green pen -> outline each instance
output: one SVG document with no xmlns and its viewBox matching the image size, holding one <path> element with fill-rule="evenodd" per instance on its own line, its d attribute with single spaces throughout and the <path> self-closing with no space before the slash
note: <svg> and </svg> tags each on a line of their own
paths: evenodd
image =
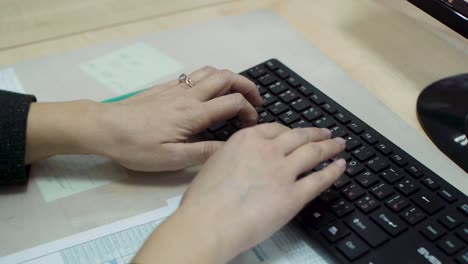
<svg viewBox="0 0 468 264">
<path fill-rule="evenodd" d="M 129 98 L 142 92 L 148 89 L 142 89 L 140 90 L 139 90 L 125 94 L 102 101 L 104 103 L 110 103 L 120 101 Z"/>
</svg>

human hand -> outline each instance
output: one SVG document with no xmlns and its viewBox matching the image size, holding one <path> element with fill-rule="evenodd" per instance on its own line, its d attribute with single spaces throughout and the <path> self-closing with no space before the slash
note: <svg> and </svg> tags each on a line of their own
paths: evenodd
<svg viewBox="0 0 468 264">
<path fill-rule="evenodd" d="M 242 76 L 226 70 L 220 70 L 210 67 L 206 67 L 192 73 L 189 77 L 195 85 L 191 88 L 185 83 L 175 80 L 152 88 L 126 100 L 106 105 L 105 114 L 109 131 L 112 131 L 113 141 L 107 155 L 127 168 L 143 171 L 156 171 L 175 170 L 202 163 L 223 144 L 219 141 L 207 141 L 188 143 L 191 137 L 203 131 L 215 123 L 238 116 L 245 127 L 251 126 L 257 123 L 257 113 L 254 107 L 262 105 L 262 99 L 254 83 Z"/>
<path fill-rule="evenodd" d="M 200 217 L 209 229 L 205 232 L 217 234 L 216 242 L 222 247 L 217 249 L 221 255 L 220 259 L 226 261 L 264 240 L 292 219 L 304 206 L 332 184 L 345 171 L 345 162 L 342 158 L 320 171 L 312 173 L 298 180 L 297 176 L 312 169 L 322 161 L 329 159 L 344 150 L 345 142 L 342 138 L 330 139 L 330 131 L 316 128 L 290 129 L 276 123 L 261 125 L 243 130 L 235 134 L 227 141 L 226 145 L 210 158 L 188 188 L 175 217 L 185 218 L 187 222 L 197 222 Z"/>
</svg>

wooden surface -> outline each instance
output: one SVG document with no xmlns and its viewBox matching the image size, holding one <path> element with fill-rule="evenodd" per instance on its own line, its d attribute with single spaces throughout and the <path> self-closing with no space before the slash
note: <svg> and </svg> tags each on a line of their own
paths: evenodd
<svg viewBox="0 0 468 264">
<path fill-rule="evenodd" d="M 115 1 L 105 0 L 67 1 L 49 0 L 40 1 L 30 0 L 19 1 L 9 0 L 0 2 L 0 64 L 9 64 L 58 53 L 104 42 L 210 20 L 225 16 L 267 9 L 275 11 L 286 20 L 314 45 L 319 48 L 356 80 L 360 82 L 391 109 L 412 126 L 421 131 L 415 112 L 416 96 L 428 84 L 443 77 L 462 72 L 468 72 L 468 44 L 466 40 L 420 10 L 403 0 L 361 0 L 357 1 L 339 0 L 240 0 L 236 1 L 216 0 L 179 1 L 149 0 L 132 1 L 128 0 Z"/>
</svg>

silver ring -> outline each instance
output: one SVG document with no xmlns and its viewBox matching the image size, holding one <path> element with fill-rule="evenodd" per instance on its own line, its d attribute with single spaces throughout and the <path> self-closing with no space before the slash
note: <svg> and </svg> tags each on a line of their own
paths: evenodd
<svg viewBox="0 0 468 264">
<path fill-rule="evenodd" d="M 194 85 L 194 84 L 190 78 L 189 80 L 189 77 L 184 73 L 182 73 L 178 78 L 179 83 L 183 83 L 183 82 L 189 86 L 189 87 L 193 87 Z"/>
</svg>

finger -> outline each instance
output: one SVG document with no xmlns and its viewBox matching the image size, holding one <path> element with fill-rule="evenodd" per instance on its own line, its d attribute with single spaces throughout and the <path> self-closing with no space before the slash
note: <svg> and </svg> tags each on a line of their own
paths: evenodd
<svg viewBox="0 0 468 264">
<path fill-rule="evenodd" d="M 302 202 L 303 206 L 304 205 L 316 197 L 332 185 L 344 172 L 346 168 L 346 162 L 343 158 L 335 161 L 323 169 L 317 172 L 308 175 L 302 178 L 296 182 L 296 189 L 295 193 Z"/>
<path fill-rule="evenodd" d="M 258 116 L 256 111 L 254 107 L 239 93 L 235 93 L 215 98 L 204 103 L 203 104 L 202 109 L 207 117 L 206 123 L 202 129 L 204 129 L 218 122 L 230 119 L 237 116 L 242 123 L 242 127 L 246 127 L 254 125 L 257 123 Z"/>
<path fill-rule="evenodd" d="M 207 77 L 218 71 L 216 68 L 210 66 L 206 66 L 193 72 L 189 75 L 189 77 L 193 82 L 195 85 L 197 84 Z"/>
<path fill-rule="evenodd" d="M 303 145 L 311 142 L 320 141 L 327 139 L 329 139 L 331 135 L 331 130 L 323 128 L 322 129 L 316 128 L 297 128 L 291 130 L 288 132 L 282 134 L 275 139 L 275 143 L 282 149 L 283 149 L 285 154 L 289 154 L 289 153 Z"/>
<path fill-rule="evenodd" d="M 253 129 L 260 134 L 266 139 L 273 139 L 275 138 L 283 133 L 290 131 L 291 129 L 279 123 L 275 122 L 271 123 L 267 123 L 258 125 L 250 129 Z"/>
<path fill-rule="evenodd" d="M 216 141 L 199 141 L 201 142 L 187 143 L 167 143 L 163 146 L 169 151 L 167 152 L 174 156 L 171 167 L 175 170 L 197 165 L 203 163 L 222 146 L 223 146 L 224 142 Z"/>
<path fill-rule="evenodd" d="M 287 156 L 287 158 L 291 168 L 294 169 L 296 174 L 299 174 L 307 171 L 317 166 L 321 162 L 329 159 L 335 156 L 339 153 L 344 150 L 345 146 L 345 140 L 341 138 L 335 138 L 317 142 L 315 142 L 303 145 L 292 152 Z"/>
<path fill-rule="evenodd" d="M 227 70 L 219 70 L 217 71 L 201 81 L 191 89 L 189 91 L 201 101 L 207 101 L 215 97 L 229 93 L 240 93 L 253 105 L 257 107 L 261 105 L 263 101 L 255 84 L 243 76 L 239 75 Z"/>
</svg>

